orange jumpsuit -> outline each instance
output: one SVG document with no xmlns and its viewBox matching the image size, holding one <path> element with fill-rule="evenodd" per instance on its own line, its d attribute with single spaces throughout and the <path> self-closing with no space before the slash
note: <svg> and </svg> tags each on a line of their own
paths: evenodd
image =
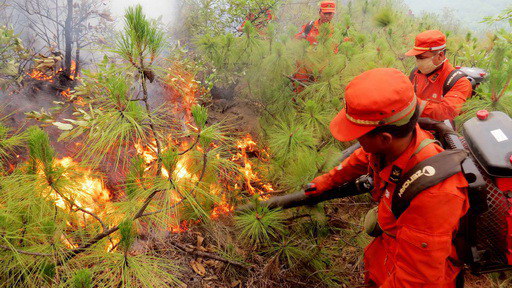
<svg viewBox="0 0 512 288">
<path fill-rule="evenodd" d="M 447 60 L 440 69 L 428 75 L 424 75 L 418 71 L 415 72 L 413 81 L 412 82 L 415 88 L 415 92 L 419 99 L 424 100 L 420 105 L 423 109 L 421 117 L 426 117 L 440 121 L 449 119 L 452 120 L 458 116 L 464 103 L 472 95 L 472 86 L 468 79 L 464 77 L 458 80 L 453 87 L 447 94 L 443 96 L 443 86 L 447 77 L 455 69 Z"/>
<path fill-rule="evenodd" d="M 333 188 L 367 173 L 373 175 L 375 188 L 372 192 L 372 198 L 378 202 L 378 222 L 384 233 L 376 238 L 366 247 L 364 258 L 366 274 L 366 281 L 374 287 L 393 288 L 416 288 L 420 287 L 443 288 L 455 288 L 455 278 L 461 270 L 456 265 L 458 258 L 452 241 L 458 228 L 460 218 L 466 213 L 469 207 L 466 188 L 468 184 L 461 172 L 434 186 L 423 191 L 414 198 L 409 207 L 397 220 L 391 210 L 391 202 L 397 180 L 393 174 L 404 174 L 418 163 L 441 152 L 442 148 L 433 142 L 417 152 L 417 148 L 424 139 L 432 138 L 432 135 L 417 126 L 413 140 L 403 154 L 392 163 L 384 167 L 380 167 L 380 160 L 377 156 L 367 153 L 361 148 L 357 150 L 339 166 L 328 173 L 314 179 L 318 193 Z"/>
<path fill-rule="evenodd" d="M 305 36 L 305 30 L 309 23 L 302 26 L 300 32 L 295 35 L 295 39 L 299 40 L 304 39 L 308 41 L 312 45 L 317 45 L 318 43 L 317 38 L 320 33 L 320 26 L 323 24 L 320 24 L 319 20 L 313 21 L 313 25 L 309 33 Z M 301 62 L 297 62 L 297 69 L 292 78 L 302 83 L 306 84 L 306 85 L 315 81 L 312 71 L 308 67 L 304 66 Z M 293 83 L 295 93 L 298 93 L 304 90 L 304 88 L 296 83 Z M 331 36 L 333 33 L 333 26 L 329 23 L 331 31 Z M 336 46 L 334 50 L 338 54 L 338 47 Z"/>
<path fill-rule="evenodd" d="M 319 30 L 321 25 L 317 19 L 316 21 L 314 21 L 313 25 L 308 35 L 304 36 L 304 32 L 309 23 L 302 26 L 301 31 L 295 35 L 295 38 L 300 40 L 301 39 L 306 39 L 311 45 L 315 45 L 318 44 L 317 39 L 316 39 L 321 31 Z"/>
</svg>

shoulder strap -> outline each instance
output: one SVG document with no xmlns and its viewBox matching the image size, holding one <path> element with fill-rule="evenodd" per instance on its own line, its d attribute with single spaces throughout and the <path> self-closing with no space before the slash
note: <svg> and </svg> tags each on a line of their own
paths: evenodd
<svg viewBox="0 0 512 288">
<path fill-rule="evenodd" d="M 312 29 L 314 25 L 314 21 L 310 21 L 305 28 L 303 32 L 303 36 L 306 37 L 308 36 Z"/>
<path fill-rule="evenodd" d="M 413 156 L 417 154 L 424 148 L 430 144 L 435 143 L 441 146 L 441 144 L 438 140 L 432 139 L 426 139 L 422 140 L 413 154 Z"/>
<path fill-rule="evenodd" d="M 462 171 L 461 164 L 468 155 L 466 151 L 462 149 L 456 149 L 452 150 L 446 150 L 421 162 L 416 165 L 404 175 L 401 178 L 397 185 L 392 198 L 392 211 L 396 218 L 398 219 L 409 206 L 412 200 L 421 192 L 433 186 Z"/>
<path fill-rule="evenodd" d="M 413 68 L 409 75 L 409 78 L 414 87 L 414 91 L 416 92 L 416 84 L 414 80 L 415 78 L 415 74 L 417 70 L 418 72 L 418 67 L 414 67 L 416 68 Z"/>
<path fill-rule="evenodd" d="M 446 79 L 443 85 L 443 96 L 447 94 L 453 87 L 457 82 L 459 80 L 464 77 L 467 77 L 467 74 L 462 71 L 458 69 L 456 69 L 451 72 L 450 73 Z"/>
<path fill-rule="evenodd" d="M 416 67 L 412 69 L 409 75 L 409 78 L 412 83 L 414 80 L 416 71 L 418 71 L 418 67 Z"/>
</svg>

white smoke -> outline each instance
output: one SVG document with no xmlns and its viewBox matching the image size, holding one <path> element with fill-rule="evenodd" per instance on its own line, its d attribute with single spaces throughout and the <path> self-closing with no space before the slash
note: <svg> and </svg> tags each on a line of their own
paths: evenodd
<svg viewBox="0 0 512 288">
<path fill-rule="evenodd" d="M 110 0 L 111 4 L 111 10 L 118 23 L 119 23 L 123 16 L 126 8 L 139 4 L 141 4 L 143 8 L 144 12 L 149 18 L 156 19 L 161 18 L 162 23 L 167 24 L 172 24 L 176 19 L 176 15 L 177 4 L 178 0 Z"/>
</svg>

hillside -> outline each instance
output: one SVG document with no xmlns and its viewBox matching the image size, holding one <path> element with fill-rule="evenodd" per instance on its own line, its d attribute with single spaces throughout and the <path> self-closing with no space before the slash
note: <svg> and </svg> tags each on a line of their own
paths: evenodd
<svg viewBox="0 0 512 288">
<path fill-rule="evenodd" d="M 446 18 L 449 16 L 455 16 L 456 19 L 460 21 L 463 27 L 470 30 L 482 32 L 495 29 L 484 23 L 480 23 L 484 17 L 494 16 L 500 13 L 504 9 L 512 6 L 512 2 L 508 0 L 489 0 L 485 1 L 481 0 L 454 0 L 450 1 L 440 0 L 431 0 L 427 1 L 421 0 L 403 0 L 411 9 L 415 15 L 421 15 L 425 13 L 434 13 Z M 510 29 L 510 26 L 500 25 L 498 26 Z M 454 19 L 443 19 L 452 21 Z"/>
</svg>

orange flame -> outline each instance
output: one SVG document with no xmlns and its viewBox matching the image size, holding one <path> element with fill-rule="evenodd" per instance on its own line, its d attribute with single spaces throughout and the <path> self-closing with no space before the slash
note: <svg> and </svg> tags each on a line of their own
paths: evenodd
<svg viewBox="0 0 512 288">
<path fill-rule="evenodd" d="M 94 175 L 90 169 L 80 167 L 71 157 L 65 157 L 61 159 L 56 159 L 56 164 L 57 164 L 65 168 L 72 168 L 73 172 L 78 172 L 77 175 L 70 175 L 72 172 L 65 172 L 63 176 L 71 177 L 76 183 L 71 190 L 66 190 L 66 196 L 74 201 L 75 204 L 84 209 L 90 212 L 101 215 L 106 215 L 106 211 L 105 207 L 110 201 L 110 191 L 105 186 L 102 179 L 98 176 Z M 54 200 L 56 205 L 60 208 L 64 209 L 68 208 L 69 203 L 60 195 L 52 191 L 51 196 Z M 83 214 L 86 219 L 90 219 L 90 215 L 86 213 Z"/>
<path fill-rule="evenodd" d="M 32 71 L 26 74 L 30 77 L 37 80 L 46 82 L 53 83 L 58 75 L 64 71 L 64 69 L 60 67 L 57 71 L 53 71 L 49 68 L 46 72 L 35 69 L 32 69 Z M 75 80 L 76 64 L 77 63 L 73 60 L 72 60 L 69 77 L 71 80 Z M 71 93 L 71 89 L 69 88 L 61 92 L 61 95 L 67 99 L 71 99 L 72 94 Z M 80 98 L 78 102 L 79 102 L 83 103 Z"/>
<path fill-rule="evenodd" d="M 262 182 L 257 172 L 253 171 L 253 166 L 248 156 L 248 152 L 255 152 L 257 149 L 257 143 L 253 140 L 251 135 L 249 134 L 242 139 L 237 142 L 237 147 L 239 151 L 230 159 L 233 161 L 241 160 L 242 162 L 241 166 L 239 169 L 243 176 L 247 190 L 252 194 L 261 193 L 261 192 L 266 193 L 274 191 L 273 186 L 269 183 L 263 183 L 260 185 L 262 189 L 258 189 L 253 186 L 253 182 Z M 267 151 L 262 151 L 265 153 Z"/>
<path fill-rule="evenodd" d="M 192 107 L 198 103 L 198 97 L 206 93 L 206 89 L 195 79 L 195 74 L 186 69 L 185 65 L 173 61 L 173 65 L 169 69 L 169 73 L 166 78 L 165 82 L 168 93 L 168 96 L 173 104 L 176 104 L 175 110 L 178 112 L 184 113 L 188 123 L 192 118 L 191 111 Z"/>
</svg>

